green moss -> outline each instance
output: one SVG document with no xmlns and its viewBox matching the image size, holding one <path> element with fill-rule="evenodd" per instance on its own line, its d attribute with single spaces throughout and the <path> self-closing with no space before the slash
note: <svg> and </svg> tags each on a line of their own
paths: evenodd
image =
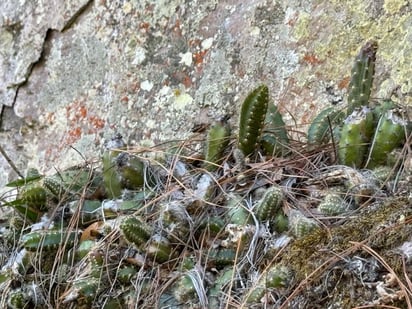
<svg viewBox="0 0 412 309">
<path fill-rule="evenodd" d="M 294 28 L 294 35 L 296 39 L 303 39 L 308 37 L 310 33 L 309 30 L 309 26 L 311 19 L 311 17 L 309 13 L 304 12 L 300 12 Z"/>
<path fill-rule="evenodd" d="M 403 278 L 402 258 L 394 253 L 394 249 L 410 238 L 412 231 L 412 225 L 401 219 L 412 215 L 412 210 L 408 201 L 404 198 L 392 199 L 380 206 L 371 206 L 360 211 L 359 215 L 336 227 L 316 230 L 305 237 L 298 239 L 283 252 L 279 263 L 287 266 L 294 272 L 294 285 L 297 285 L 314 273 L 310 278 L 306 293 L 315 288 L 319 282 L 333 281 L 333 273 L 338 264 L 357 256 L 366 259 L 372 257 L 365 251 L 354 247 L 354 243 L 363 243 L 367 246 L 377 251 L 399 277 Z M 366 294 L 350 298 L 347 290 L 348 278 L 342 278 L 342 280 L 337 280 L 333 295 L 335 303 L 350 301 L 345 308 L 361 305 L 363 299 L 367 298 L 368 289 L 363 289 L 356 292 Z M 289 287 L 293 291 L 293 284 Z M 341 269 L 345 268 L 343 263 Z M 322 264 L 324 268 L 319 268 Z"/>
</svg>

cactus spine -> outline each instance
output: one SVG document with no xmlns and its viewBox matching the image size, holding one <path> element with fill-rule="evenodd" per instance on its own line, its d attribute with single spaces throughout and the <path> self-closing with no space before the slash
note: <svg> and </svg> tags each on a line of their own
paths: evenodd
<svg viewBox="0 0 412 309">
<path fill-rule="evenodd" d="M 47 203 L 47 195 L 46 191 L 43 187 L 39 186 L 29 186 L 28 188 L 24 188 L 22 193 L 21 194 L 21 198 L 23 203 L 25 203 L 28 207 L 32 207 L 37 210 L 43 211 L 47 209 L 46 205 Z"/>
<path fill-rule="evenodd" d="M 120 229 L 124 236 L 126 240 L 134 244 L 137 248 L 141 248 L 149 239 L 152 233 L 151 227 L 149 226 L 138 218 L 134 216 L 129 216 L 124 218 L 120 225 Z"/>
<path fill-rule="evenodd" d="M 349 115 L 357 108 L 364 106 L 368 106 L 368 103 L 371 92 L 375 67 L 376 53 L 378 46 L 377 41 L 368 41 L 361 49 L 355 60 L 355 62 L 351 72 L 351 80 L 349 86 L 347 115 Z"/>
<path fill-rule="evenodd" d="M 337 193 L 328 193 L 324 198 L 319 204 L 318 206 L 318 210 L 323 214 L 331 216 L 338 215 L 339 215 L 345 212 L 349 209 L 349 204 L 343 200 L 339 194 Z"/>
<path fill-rule="evenodd" d="M 263 197 L 255 207 L 255 211 L 256 215 L 260 222 L 266 221 L 274 219 L 276 215 L 281 209 L 282 202 L 283 198 L 283 194 L 281 189 L 278 185 L 274 185 L 266 190 Z"/>
<path fill-rule="evenodd" d="M 300 238 L 303 237 L 307 235 L 319 227 L 316 221 L 313 219 L 305 217 L 300 211 L 291 209 L 293 210 L 290 210 L 288 215 L 289 219 L 289 226 L 292 233 L 296 238 Z"/>
<path fill-rule="evenodd" d="M 268 106 L 269 96 L 268 87 L 265 85 L 261 85 L 250 93 L 246 98 L 242 104 L 239 125 L 238 147 L 243 152 L 245 156 L 249 156 L 256 150 L 261 136 Z"/>
</svg>

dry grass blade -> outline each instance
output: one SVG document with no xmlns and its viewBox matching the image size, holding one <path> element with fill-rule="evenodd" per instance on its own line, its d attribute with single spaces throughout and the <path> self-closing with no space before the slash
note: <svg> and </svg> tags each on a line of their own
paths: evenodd
<svg viewBox="0 0 412 309">
<path fill-rule="evenodd" d="M 392 276 L 392 277 L 397 283 L 402 292 L 402 296 L 404 297 L 408 307 L 408 309 L 412 309 L 412 290 L 406 286 L 405 285 L 395 272 L 390 266 L 384 259 L 381 255 L 380 255 L 374 250 L 368 246 L 364 244 L 360 243 L 352 242 L 354 245 L 367 252 L 376 258 L 385 268 Z"/>
</svg>

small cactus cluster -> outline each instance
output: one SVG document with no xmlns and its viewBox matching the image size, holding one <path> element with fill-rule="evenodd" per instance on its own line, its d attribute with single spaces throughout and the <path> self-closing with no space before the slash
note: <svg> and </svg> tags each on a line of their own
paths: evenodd
<svg viewBox="0 0 412 309">
<path fill-rule="evenodd" d="M 392 151 L 403 144 L 406 140 L 407 135 L 410 130 L 410 124 L 405 118 L 404 113 L 388 100 L 376 106 L 370 105 L 370 97 L 374 78 L 376 55 L 378 45 L 376 41 L 368 41 L 361 49 L 355 60 L 352 70 L 348 93 L 348 104 L 345 119 L 341 125 L 341 120 L 345 117 L 343 111 L 330 107 L 321 111 L 311 124 L 308 131 L 308 143 L 320 145 L 328 143 L 333 135 L 338 145 L 338 155 L 340 164 L 358 168 L 365 167 L 371 169 L 386 164 L 388 155 Z"/>
<path fill-rule="evenodd" d="M 106 143 L 101 160 L 96 166 L 77 166 L 46 177 L 31 169 L 24 179 L 9 183 L 18 192 L 14 200 L 4 203 L 15 211 L 0 231 L 0 245 L 4 243 L 8 256 L 7 262 L 1 264 L 0 276 L 1 308 L 154 308 L 219 308 L 236 301 L 245 306 L 278 304 L 295 288 L 294 273 L 298 270 L 278 262 L 283 249 L 291 243 L 303 243 L 371 201 L 390 194 L 383 186 L 391 177 L 392 167 L 388 166 L 386 156 L 405 142 L 409 127 L 400 110 L 387 101 L 375 107 L 369 106 L 377 44 L 369 41 L 356 58 L 349 89 L 349 105 L 346 112 L 331 106 L 317 115 L 309 127 L 307 144 L 291 141 L 284 121 L 276 105 L 270 103 L 268 86 L 262 84 L 248 94 L 241 107 L 237 143 L 231 143 L 233 139 L 227 118 L 217 122 L 206 132 L 204 143 L 188 140 L 178 145 L 171 142 L 139 154 L 118 135 Z M 340 165 L 331 165 L 329 160 L 312 162 L 310 157 L 317 148 L 331 141 L 336 142 Z"/>
<path fill-rule="evenodd" d="M 256 303 L 260 302 L 264 295 L 264 294 L 273 289 L 287 288 L 292 278 L 292 274 L 290 270 L 286 266 L 282 265 L 272 265 L 269 269 L 265 269 L 261 275 L 255 286 L 251 289 L 246 297 L 246 303 Z"/>
</svg>

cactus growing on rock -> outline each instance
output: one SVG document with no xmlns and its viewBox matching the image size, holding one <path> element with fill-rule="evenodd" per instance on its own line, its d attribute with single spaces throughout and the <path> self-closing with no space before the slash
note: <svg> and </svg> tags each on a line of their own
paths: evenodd
<svg viewBox="0 0 412 309">
<path fill-rule="evenodd" d="M 339 155 L 339 160 L 341 164 L 353 167 L 361 167 L 364 161 L 372 137 L 375 124 L 373 114 L 370 109 L 363 107 L 363 108 L 355 110 L 351 115 L 347 117 L 341 130 L 338 153 Z"/>
<path fill-rule="evenodd" d="M 244 101 L 241 108 L 239 127 L 238 146 L 245 156 L 251 155 L 257 149 L 263 129 L 269 100 L 269 93 L 267 85 L 261 85 L 250 93 L 249 94 Z"/>
<path fill-rule="evenodd" d="M 343 120 L 344 114 L 342 111 L 338 110 L 334 107 L 328 107 L 321 111 L 313 120 L 309 127 L 307 136 L 309 144 L 319 145 L 328 143 L 331 138 L 331 133 L 333 134 L 335 127 Z"/>
<path fill-rule="evenodd" d="M 286 155 L 288 152 L 289 143 L 289 139 L 285 124 L 282 116 L 278 110 L 277 106 L 271 103 L 268 108 L 265 123 L 264 131 L 261 139 L 260 144 L 265 154 L 271 156 Z"/>
<path fill-rule="evenodd" d="M 230 133 L 230 129 L 227 123 L 222 122 L 218 122 L 209 129 L 206 142 L 205 168 L 210 171 L 213 171 L 217 169 L 222 160 L 222 156 L 229 142 Z"/>
<path fill-rule="evenodd" d="M 377 41 L 369 41 L 362 47 L 360 51 L 355 60 L 351 73 L 351 79 L 349 84 L 348 101 L 348 105 L 347 114 L 348 116 L 357 108 L 364 106 L 368 106 L 370 96 L 372 88 L 373 81 L 375 69 L 376 53 L 378 46 Z"/>
<path fill-rule="evenodd" d="M 407 123 L 400 115 L 398 110 L 393 110 L 393 109 L 385 112 L 380 118 L 376 128 L 374 137 L 371 145 L 367 163 L 366 164 L 366 168 L 372 169 L 385 163 L 388 154 L 397 147 L 399 147 L 406 139 Z"/>
<path fill-rule="evenodd" d="M 280 212 L 283 198 L 283 193 L 281 188 L 277 185 L 273 185 L 273 186 L 267 189 L 264 194 L 262 198 L 255 207 L 254 211 L 256 214 L 256 216 L 260 222 L 268 221 L 269 220 L 273 220 L 276 216 L 276 214 Z"/>
</svg>

